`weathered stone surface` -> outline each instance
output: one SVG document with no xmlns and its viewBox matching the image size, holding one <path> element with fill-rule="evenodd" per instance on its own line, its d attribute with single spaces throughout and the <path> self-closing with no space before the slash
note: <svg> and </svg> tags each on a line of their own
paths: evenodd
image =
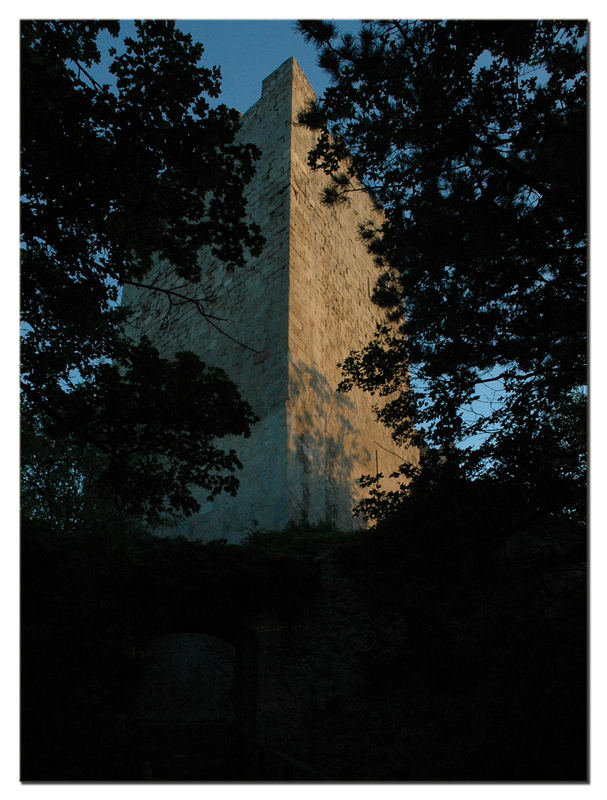
<svg viewBox="0 0 607 800">
<path fill-rule="evenodd" d="M 226 322 L 218 323 L 225 333 L 254 350 L 246 349 L 215 329 L 190 306 L 173 309 L 167 318 L 166 299 L 148 292 L 125 291 L 124 301 L 138 308 L 132 330 L 146 333 L 165 355 L 190 348 L 208 363 L 224 368 L 260 417 L 249 440 L 226 440 L 225 447 L 235 447 L 244 466 L 238 497 L 219 497 L 212 503 L 204 502 L 200 511 L 175 531 L 192 538 L 240 540 L 253 529 L 282 529 L 289 520 L 326 521 L 342 531 L 363 526 L 363 521 L 352 517 L 352 509 L 362 493 L 356 481 L 362 474 L 389 473 L 399 465 L 399 455 L 386 429 L 375 421 L 370 397 L 357 390 L 345 395 L 335 392 L 341 376 L 337 364 L 353 350 L 367 344 L 383 313 L 371 303 L 370 296 L 378 271 L 358 234 L 358 225 L 377 214 L 364 192 L 354 192 L 350 203 L 333 209 L 321 205 L 320 195 L 327 178 L 307 166 L 307 155 L 314 142 L 314 134 L 296 123 L 297 115 L 313 92 L 295 59 L 289 59 L 263 81 L 262 97 L 243 115 L 240 139 L 257 144 L 262 153 L 255 177 L 247 191 L 249 214 L 260 225 L 267 244 L 259 257 L 250 259 L 244 269 L 230 274 L 209 255 L 201 252 L 206 280 L 195 294 L 214 298 L 209 311 Z M 170 283 L 170 266 L 162 265 L 163 281 Z"/>
</svg>

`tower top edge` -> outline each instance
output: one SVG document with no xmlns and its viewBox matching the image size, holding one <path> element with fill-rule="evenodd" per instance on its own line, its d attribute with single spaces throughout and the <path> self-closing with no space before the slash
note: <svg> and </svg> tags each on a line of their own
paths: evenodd
<svg viewBox="0 0 607 800">
<path fill-rule="evenodd" d="M 262 80 L 262 95 L 274 92 L 277 86 L 285 82 L 296 83 L 294 82 L 303 83 L 306 91 L 316 96 L 304 72 L 294 56 L 291 56 L 279 66 L 271 73 Z"/>
</svg>

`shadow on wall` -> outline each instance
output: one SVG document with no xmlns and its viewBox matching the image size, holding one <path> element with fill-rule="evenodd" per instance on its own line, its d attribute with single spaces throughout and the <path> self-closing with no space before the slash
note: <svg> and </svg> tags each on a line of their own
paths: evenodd
<svg viewBox="0 0 607 800">
<path fill-rule="evenodd" d="M 335 367 L 336 381 L 334 387 L 320 370 L 299 361 L 290 363 L 288 402 L 288 459 L 290 508 L 295 511 L 295 518 L 313 523 L 323 521 L 335 529 L 348 530 L 365 527 L 363 518 L 353 515 L 353 508 L 364 494 L 357 481 L 363 474 L 375 474 L 379 462 L 371 428 L 375 423 L 370 405 L 355 403 L 352 396 L 337 392 L 337 371 Z"/>
</svg>

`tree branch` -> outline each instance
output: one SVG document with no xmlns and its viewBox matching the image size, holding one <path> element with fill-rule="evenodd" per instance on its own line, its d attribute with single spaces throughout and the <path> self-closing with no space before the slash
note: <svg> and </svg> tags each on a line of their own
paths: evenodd
<svg viewBox="0 0 607 800">
<path fill-rule="evenodd" d="M 237 339 L 218 326 L 214 320 L 221 322 L 226 322 L 227 318 L 220 318 L 210 314 L 204 310 L 201 303 L 208 298 L 199 299 L 187 296 L 168 288 L 158 286 L 154 284 L 146 284 L 130 280 L 124 280 L 123 283 L 139 288 L 146 289 L 162 293 L 167 297 L 170 307 L 174 303 L 172 298 L 177 297 L 183 303 L 191 303 L 205 320 L 220 333 L 241 347 L 255 353 L 259 353 L 261 351 L 251 347 Z M 165 318 L 167 319 L 170 312 L 170 308 Z"/>
<path fill-rule="evenodd" d="M 203 309 L 201 305 L 202 302 L 208 302 L 209 298 L 197 298 L 185 295 L 170 288 L 158 286 L 157 284 L 148 284 L 130 280 L 122 280 L 123 284 L 131 285 L 137 288 L 145 289 L 158 292 L 164 294 L 172 305 L 172 298 L 177 298 L 184 303 L 189 303 L 195 306 L 199 313 L 207 319 L 213 319 L 221 322 L 227 320 L 210 314 Z"/>
</svg>

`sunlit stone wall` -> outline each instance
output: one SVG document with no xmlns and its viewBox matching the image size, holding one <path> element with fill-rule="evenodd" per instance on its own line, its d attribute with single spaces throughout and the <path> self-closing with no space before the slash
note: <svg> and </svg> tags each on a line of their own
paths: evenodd
<svg viewBox="0 0 607 800">
<path fill-rule="evenodd" d="M 295 123 L 298 112 L 313 93 L 297 62 L 291 58 L 264 80 L 261 98 L 242 117 L 241 141 L 254 142 L 262 152 L 255 177 L 247 191 L 249 214 L 260 226 L 267 243 L 260 257 L 250 259 L 244 269 L 232 273 L 203 253 L 206 281 L 195 293 L 215 297 L 210 312 L 227 321 L 218 323 L 227 334 L 258 352 L 243 348 L 209 324 L 190 305 L 172 309 L 167 318 L 166 298 L 150 292 L 125 291 L 123 302 L 132 303 L 137 310 L 131 325 L 134 332 L 144 331 L 165 355 L 190 348 L 208 363 L 226 370 L 260 418 L 250 439 L 225 439 L 225 447 L 235 447 L 243 464 L 238 497 L 217 497 L 212 504 L 202 500 L 202 510 L 173 530 L 192 538 L 241 540 L 254 529 L 281 529 L 290 521 L 327 521 L 342 530 L 363 526 L 362 520 L 352 518 L 352 508 L 362 492 L 356 482 L 362 473 L 391 472 L 400 462 L 389 433 L 374 420 L 371 397 L 357 391 L 342 396 L 335 391 L 341 375 L 336 364 L 369 340 L 382 314 L 369 299 L 378 272 L 358 235 L 358 225 L 376 214 L 366 194 L 354 192 L 350 203 L 330 210 L 320 203 L 320 194 L 327 177 L 307 166 L 307 154 L 314 141 L 313 133 Z M 162 265 L 162 280 L 171 282 L 169 266 Z"/>
</svg>

